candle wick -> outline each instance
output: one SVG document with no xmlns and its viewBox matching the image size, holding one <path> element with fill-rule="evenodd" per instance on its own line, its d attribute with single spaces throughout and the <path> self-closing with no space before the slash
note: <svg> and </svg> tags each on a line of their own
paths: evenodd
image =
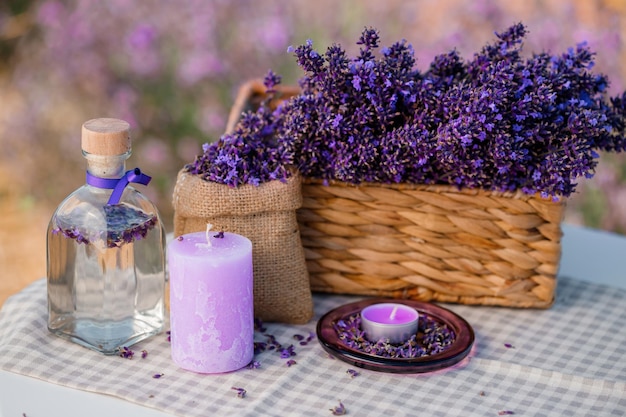
<svg viewBox="0 0 626 417">
<path fill-rule="evenodd" d="M 206 239 L 206 243 L 196 243 L 196 247 L 201 247 L 208 248 L 212 247 L 212 244 L 210 238 L 210 231 L 213 225 L 209 223 L 207 223 L 207 225 L 205 235 Z"/>
<path fill-rule="evenodd" d="M 213 225 L 209 223 L 207 223 L 206 231 L 205 234 L 208 248 L 212 246 L 210 238 L 210 231 Z"/>
<path fill-rule="evenodd" d="M 389 318 L 390 320 L 394 320 L 396 316 L 398 310 L 398 306 L 394 306 L 390 314 Z"/>
</svg>

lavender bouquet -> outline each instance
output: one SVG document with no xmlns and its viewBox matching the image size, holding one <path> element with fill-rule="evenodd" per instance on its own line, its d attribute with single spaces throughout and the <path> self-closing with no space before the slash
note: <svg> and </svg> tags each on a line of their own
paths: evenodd
<svg viewBox="0 0 626 417">
<path fill-rule="evenodd" d="M 496 191 L 521 191 L 557 199 L 574 193 L 578 177 L 591 177 L 597 164 L 598 151 L 621 152 L 625 147 L 626 92 L 615 98 L 606 98 L 608 78 L 593 73 L 594 55 L 584 43 L 559 55 L 551 55 L 545 52 L 524 58 L 521 51 L 527 30 L 520 22 L 498 34 L 495 42 L 484 47 L 466 62 L 454 50 L 436 57 L 424 73 L 415 68 L 414 49 L 404 40 L 379 50 L 379 33 L 374 29 L 365 29 L 358 41 L 360 53 L 351 59 L 340 45 L 331 45 L 324 54 L 317 52 L 310 41 L 292 50 L 305 75 L 300 79 L 301 94 L 287 100 L 274 111 L 263 105 L 257 111 L 244 114 L 235 132 L 204 148 L 204 153 L 185 169 L 206 179 L 236 186 L 245 183 L 252 184 L 289 177 L 289 165 L 297 168 L 304 177 L 357 184 L 365 182 L 385 183 L 445 184 Z M 270 72 L 266 80 L 269 96 L 273 95 L 280 78 Z"/>
<path fill-rule="evenodd" d="M 593 176 L 599 151 L 622 152 L 626 145 L 626 92 L 615 98 L 607 98 L 607 77 L 592 72 L 594 55 L 584 43 L 557 56 L 545 53 L 521 56 L 526 29 L 521 23 L 508 28 L 466 62 L 454 51 L 435 57 L 425 73 L 416 69 L 413 49 L 405 40 L 381 49 L 378 31 L 366 28 L 357 42 L 360 52 L 352 59 L 340 45 L 331 45 L 323 55 L 314 49 L 311 41 L 291 49 L 305 74 L 300 80 L 300 92 L 273 108 L 264 103 L 255 111 L 244 113 L 234 132 L 205 147 L 205 152 L 185 168 L 193 176 L 234 187 L 289 182 L 292 168 L 304 178 L 302 190 L 303 202 L 297 213 L 312 291 L 516 307 L 548 307 L 553 303 L 560 253 L 561 221 L 565 198 L 575 191 L 577 178 Z M 265 81 L 268 101 L 277 94 L 279 78 L 270 72 Z"/>
</svg>

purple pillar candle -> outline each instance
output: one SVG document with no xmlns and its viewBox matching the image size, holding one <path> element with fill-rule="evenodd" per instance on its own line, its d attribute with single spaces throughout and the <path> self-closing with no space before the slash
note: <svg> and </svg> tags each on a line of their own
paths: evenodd
<svg viewBox="0 0 626 417">
<path fill-rule="evenodd" d="M 205 232 L 187 234 L 172 240 L 168 246 L 168 257 L 170 289 L 171 354 L 174 362 L 183 369 L 201 373 L 222 373 L 239 369 L 250 363 L 254 354 L 253 270 L 252 259 L 252 244 L 248 238 L 232 233 L 209 232 L 210 225 Z"/>
<path fill-rule="evenodd" d="M 411 336 L 416 334 L 418 329 L 418 323 L 419 313 L 413 308 L 404 304 L 392 303 L 372 304 L 361 311 L 361 328 L 365 333 L 365 337 L 372 342 L 376 342 L 381 339 L 389 339 L 390 343 L 397 344 L 406 342 Z"/>
</svg>

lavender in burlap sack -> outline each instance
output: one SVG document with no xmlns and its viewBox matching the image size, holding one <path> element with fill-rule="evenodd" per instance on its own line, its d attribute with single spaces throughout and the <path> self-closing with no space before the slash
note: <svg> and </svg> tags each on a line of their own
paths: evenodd
<svg viewBox="0 0 626 417">
<path fill-rule="evenodd" d="M 299 174 L 295 174 L 284 183 L 277 180 L 256 186 L 244 185 L 236 188 L 204 180 L 199 176 L 183 171 L 179 171 L 173 197 L 175 236 L 206 230 L 207 223 L 211 223 L 216 231 L 222 230 L 239 234 L 249 238 L 253 245 L 254 285 L 254 304 L 255 316 L 263 321 L 299 324 L 307 323 L 313 315 L 313 305 L 307 269 L 295 211 L 302 205 L 301 178 Z"/>
</svg>

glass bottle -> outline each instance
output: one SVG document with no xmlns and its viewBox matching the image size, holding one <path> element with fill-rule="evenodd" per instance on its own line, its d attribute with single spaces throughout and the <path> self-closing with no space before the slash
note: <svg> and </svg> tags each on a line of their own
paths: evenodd
<svg viewBox="0 0 626 417">
<path fill-rule="evenodd" d="M 128 346 L 160 332 L 164 324 L 165 248 L 165 233 L 156 206 L 128 183 L 133 181 L 145 184 L 151 179 L 137 169 L 125 172 L 125 162 L 132 152 L 128 123 L 117 119 L 93 119 L 83 124 L 81 144 L 83 154 L 87 161 L 87 183 L 68 196 L 58 207 L 52 217 L 47 232 L 47 253 L 48 329 L 56 335 L 105 354 L 117 354 L 120 348 Z"/>
</svg>

